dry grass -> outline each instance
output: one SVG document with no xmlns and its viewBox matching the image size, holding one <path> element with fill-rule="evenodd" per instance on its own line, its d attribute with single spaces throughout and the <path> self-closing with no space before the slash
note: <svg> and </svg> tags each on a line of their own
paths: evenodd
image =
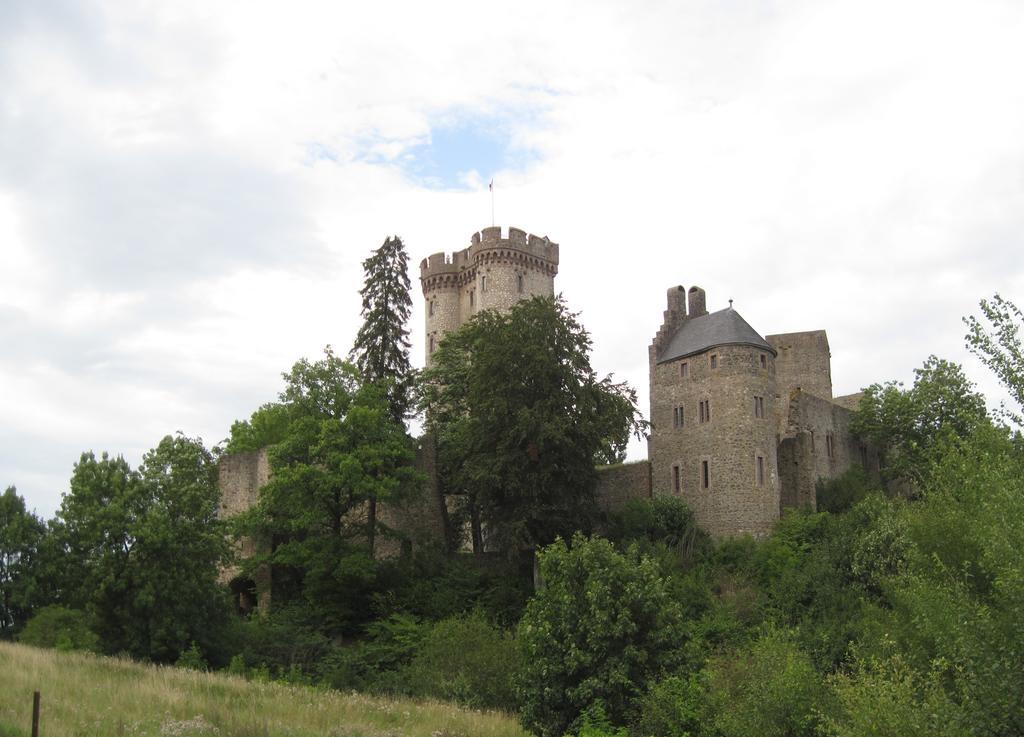
<svg viewBox="0 0 1024 737">
<path fill-rule="evenodd" d="M 527 737 L 514 718 L 500 713 L 472 711 L 441 702 L 389 699 L 253 681 L 230 676 L 143 665 L 120 659 L 39 649 L 0 642 L 0 737 L 20 737 L 29 733 L 33 690 L 42 691 L 41 737 L 273 737 Z"/>
</svg>

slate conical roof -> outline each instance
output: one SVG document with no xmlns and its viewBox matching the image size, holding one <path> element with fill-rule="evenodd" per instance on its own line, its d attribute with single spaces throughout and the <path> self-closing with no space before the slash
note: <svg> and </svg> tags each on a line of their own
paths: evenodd
<svg viewBox="0 0 1024 737">
<path fill-rule="evenodd" d="M 761 349 L 776 355 L 776 351 L 731 307 L 686 320 L 668 342 L 658 359 L 658 364 L 701 353 L 711 348 L 724 345 L 745 345 Z"/>
</svg>

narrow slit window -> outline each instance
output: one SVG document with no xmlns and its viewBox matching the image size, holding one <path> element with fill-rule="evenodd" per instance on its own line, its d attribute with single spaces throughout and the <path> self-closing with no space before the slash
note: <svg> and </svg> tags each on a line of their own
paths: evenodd
<svg viewBox="0 0 1024 737">
<path fill-rule="evenodd" d="M 517 290 L 521 295 L 524 291 L 524 278 L 522 274 L 517 274 Z"/>
<path fill-rule="evenodd" d="M 834 439 L 832 433 L 826 433 L 826 447 L 827 455 L 830 459 L 834 457 Z"/>
<path fill-rule="evenodd" d="M 482 293 L 487 291 L 488 276 L 482 274 L 481 279 L 481 291 Z"/>
<path fill-rule="evenodd" d="M 765 482 L 765 475 L 764 456 L 757 456 L 757 483 L 759 486 L 763 486 Z"/>
<path fill-rule="evenodd" d="M 688 366 L 688 362 L 682 362 L 680 366 L 680 372 L 681 378 L 687 378 L 689 374 Z"/>
<path fill-rule="evenodd" d="M 718 365 L 718 358 L 717 354 L 711 354 L 710 359 L 710 369 L 716 369 Z"/>
<path fill-rule="evenodd" d="M 429 337 L 429 352 L 432 353 L 435 351 L 435 338 L 432 334 Z"/>
<path fill-rule="evenodd" d="M 699 404 L 699 423 L 705 423 L 710 421 L 710 400 L 701 400 Z"/>
<path fill-rule="evenodd" d="M 434 315 L 435 307 L 435 301 L 430 299 L 429 304 L 429 316 L 433 316 Z"/>
<path fill-rule="evenodd" d="M 763 370 L 767 368 L 767 364 L 766 355 L 764 354 L 760 354 L 760 366 Z"/>
<path fill-rule="evenodd" d="M 755 418 L 759 418 L 763 419 L 765 416 L 765 412 L 764 397 L 756 396 L 754 398 L 754 412 Z"/>
<path fill-rule="evenodd" d="M 705 460 L 702 463 L 702 488 L 707 489 L 709 488 L 709 461 Z"/>
<path fill-rule="evenodd" d="M 475 290 L 470 290 L 469 296 L 470 298 L 470 307 L 474 307 L 475 305 Z"/>
<path fill-rule="evenodd" d="M 682 406 L 678 406 L 674 408 L 674 417 L 673 424 L 675 428 L 679 428 L 684 426 L 684 411 Z"/>
<path fill-rule="evenodd" d="M 674 464 L 673 467 L 673 487 L 675 492 L 678 493 L 682 490 L 681 489 L 680 468 L 678 464 Z"/>
</svg>

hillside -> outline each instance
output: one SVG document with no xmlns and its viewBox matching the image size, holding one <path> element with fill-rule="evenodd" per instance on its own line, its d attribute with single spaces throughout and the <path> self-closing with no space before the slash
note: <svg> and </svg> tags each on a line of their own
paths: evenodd
<svg viewBox="0 0 1024 737">
<path fill-rule="evenodd" d="M 524 733 L 513 718 L 494 712 L 475 712 L 443 703 L 388 699 L 246 680 L 236 677 L 137 664 L 124 660 L 0 643 L 0 736 L 17 737 L 29 734 L 33 690 L 42 691 L 41 734 L 47 737 L 71 737 L 88 733 L 91 737 L 157 735 L 179 737 L 271 737 L 275 735 L 357 737 L 523 737 Z"/>
</svg>

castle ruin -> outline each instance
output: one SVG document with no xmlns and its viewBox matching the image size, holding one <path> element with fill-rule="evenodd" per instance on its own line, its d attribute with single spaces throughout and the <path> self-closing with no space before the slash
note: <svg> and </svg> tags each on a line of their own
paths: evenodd
<svg viewBox="0 0 1024 737">
<path fill-rule="evenodd" d="M 731 305 L 709 313 L 705 291 L 698 286 L 669 288 L 662 323 L 648 349 L 651 429 L 646 460 L 600 469 L 597 496 L 603 509 L 614 512 L 632 499 L 665 496 L 680 496 L 694 512 L 697 522 L 715 538 L 769 535 L 785 507 L 815 508 L 817 481 L 834 478 L 857 463 L 877 478 L 879 460 L 876 451 L 853 437 L 848 426 L 859 394 L 833 398 L 828 338 L 824 330 L 761 336 Z M 469 247 L 449 254 L 438 252 L 420 261 L 420 279 L 425 301 L 425 365 L 446 334 L 462 325 L 481 309 L 505 310 L 530 296 L 554 296 L 554 277 L 558 274 L 559 245 L 514 227 L 503 237 L 501 227 L 488 227 L 472 235 Z M 409 509 L 377 508 L 382 521 L 403 533 L 407 545 L 443 540 L 447 504 L 437 482 L 433 447 L 426 437 L 420 441 L 417 463 L 430 478 L 428 494 Z M 265 450 L 220 459 L 221 513 L 227 517 L 254 505 L 270 471 Z M 237 583 L 239 599 L 265 606 L 269 599 L 268 581 Z M 396 555 L 395 545 L 384 542 L 375 555 Z M 242 554 L 255 545 L 243 541 Z M 223 579 L 232 580 L 232 571 L 225 571 Z"/>
</svg>

